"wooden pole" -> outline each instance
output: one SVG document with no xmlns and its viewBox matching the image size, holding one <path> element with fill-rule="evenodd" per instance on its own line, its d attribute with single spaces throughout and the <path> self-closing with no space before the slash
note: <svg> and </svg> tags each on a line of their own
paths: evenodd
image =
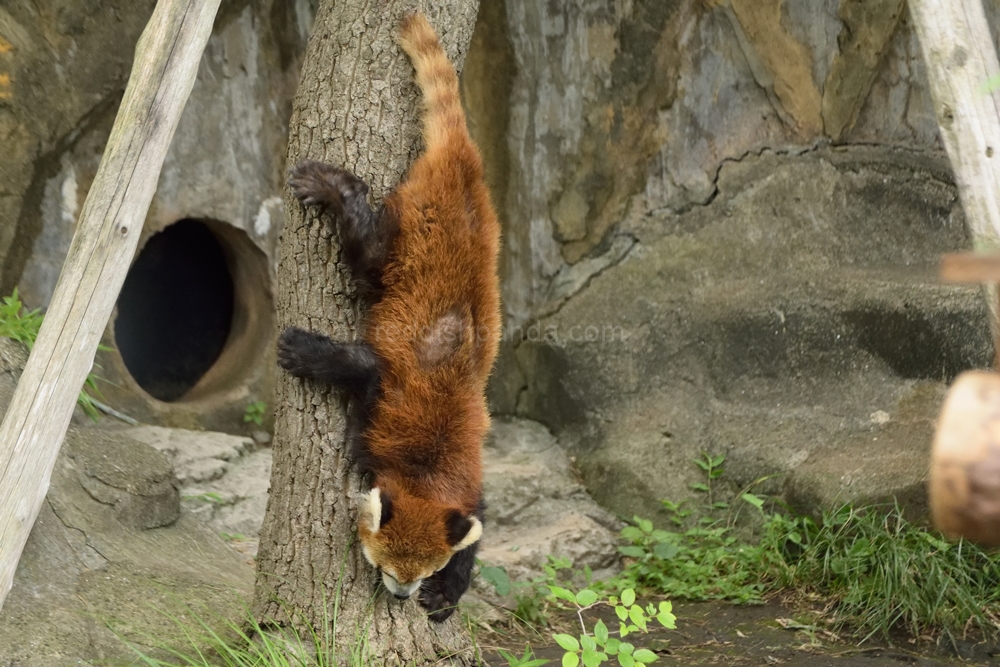
<svg viewBox="0 0 1000 667">
<path fill-rule="evenodd" d="M 1000 66 L 980 0 L 910 0 L 909 5 L 927 67 L 928 79 L 943 142 L 951 161 L 967 223 L 977 250 L 1000 250 L 1000 108 Z M 995 341 L 1000 333 L 1000 314 L 994 285 L 988 285 L 985 290 Z"/>
<path fill-rule="evenodd" d="M 0 430 L 0 608 L 10 590 L 19 557 L 48 490 L 51 473 L 70 420 L 78 392 L 92 366 L 93 358 L 130 265 L 167 151 L 183 109 L 195 81 L 198 66 L 211 31 L 220 0 L 160 0 L 137 44 L 133 68 L 102 161 L 83 207 L 74 237 L 43 323 Z"/>
</svg>

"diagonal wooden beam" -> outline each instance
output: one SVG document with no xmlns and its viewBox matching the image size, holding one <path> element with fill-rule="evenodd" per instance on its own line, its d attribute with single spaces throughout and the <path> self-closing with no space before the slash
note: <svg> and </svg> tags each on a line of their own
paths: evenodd
<svg viewBox="0 0 1000 667">
<path fill-rule="evenodd" d="M 1000 93 L 1000 66 L 982 5 L 981 0 L 909 0 L 908 5 L 919 39 L 927 70 L 927 77 L 942 140 L 949 156 L 974 248 L 987 251 L 1000 248 Z M 994 285 L 988 285 L 985 291 L 995 339 L 1000 331 L 1000 314 Z"/>
<path fill-rule="evenodd" d="M 78 392 L 92 366 L 93 358 L 130 265 L 170 142 L 192 88 L 204 48 L 209 37 L 220 0 L 160 0 L 137 44 L 133 69 L 102 160 L 83 207 L 74 237 L 43 323 L 0 430 L 0 608 L 9 592 L 20 555 L 46 494 L 54 464 L 70 421 Z"/>
</svg>

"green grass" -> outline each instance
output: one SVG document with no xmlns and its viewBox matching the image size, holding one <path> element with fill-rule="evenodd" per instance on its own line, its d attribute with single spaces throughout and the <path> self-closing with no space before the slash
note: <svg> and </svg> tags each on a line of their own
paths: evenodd
<svg viewBox="0 0 1000 667">
<path fill-rule="evenodd" d="M 952 638 L 963 635 L 967 629 L 974 628 L 989 636 L 997 636 L 1000 619 L 1000 555 L 964 541 L 949 542 L 936 532 L 907 521 L 898 505 L 886 508 L 872 507 L 859 511 L 846 507 L 824 514 L 819 524 L 801 518 L 804 538 L 801 545 L 781 550 L 787 571 L 784 576 L 793 588 L 817 593 L 836 599 L 838 620 L 857 628 L 869 635 L 886 635 L 892 629 L 901 629 L 914 636 L 943 633 Z M 771 549 L 780 549 L 783 545 L 774 542 Z"/>
<path fill-rule="evenodd" d="M 865 638 L 901 630 L 913 636 L 962 636 L 972 628 L 987 636 L 997 636 L 1000 622 L 1000 556 L 963 541 L 949 542 L 935 531 L 908 521 L 898 506 L 855 508 L 847 506 L 824 513 L 818 520 L 762 510 L 763 501 L 749 493 L 742 497 L 762 511 L 763 521 L 750 539 L 740 539 L 724 520 L 702 520 L 696 526 L 676 531 L 657 530 L 650 522 L 637 518 L 621 534 L 630 544 L 620 549 L 630 560 L 613 586 L 630 585 L 645 593 L 689 600 L 718 600 L 754 604 L 780 592 L 816 596 L 830 602 L 826 618 L 837 628 L 849 628 Z"/>
<path fill-rule="evenodd" d="M 38 309 L 29 310 L 24 307 L 15 288 L 10 296 L 3 297 L 0 301 L 0 337 L 7 337 L 18 341 L 27 346 L 30 351 L 34 344 L 43 320 L 43 316 Z M 97 376 L 90 372 L 87 377 L 78 397 L 77 402 L 88 416 L 95 421 L 100 417 L 95 397 L 88 393 L 88 389 L 99 398 L 100 392 L 96 384 Z M 109 349 L 102 346 L 103 351 Z"/>
<path fill-rule="evenodd" d="M 365 667 L 375 664 L 368 640 L 371 613 L 367 621 L 356 628 L 348 646 L 336 646 L 340 596 L 339 592 L 332 605 L 324 604 L 321 628 L 315 628 L 304 618 L 290 624 L 266 619 L 260 623 L 246 604 L 242 603 L 242 614 L 235 620 L 215 614 L 207 616 L 184 604 L 180 614 L 159 610 L 177 630 L 168 643 L 157 637 L 141 636 L 143 647 L 118 635 L 119 639 L 128 645 L 136 656 L 136 664 L 154 667 Z M 297 618 L 288 605 L 280 605 L 288 618 Z"/>
</svg>

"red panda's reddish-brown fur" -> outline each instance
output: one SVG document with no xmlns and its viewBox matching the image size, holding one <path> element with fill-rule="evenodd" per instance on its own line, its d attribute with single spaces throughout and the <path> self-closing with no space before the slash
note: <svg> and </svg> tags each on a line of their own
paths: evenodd
<svg viewBox="0 0 1000 667">
<path fill-rule="evenodd" d="M 418 14 L 403 23 L 398 41 L 413 61 L 425 104 L 425 152 L 412 166 L 404 182 L 385 199 L 386 213 L 398 223 L 398 234 L 384 268 L 382 298 L 372 307 L 366 329 L 366 340 L 381 360 L 381 393 L 364 436 L 370 457 L 377 462 L 373 485 L 388 493 L 398 511 L 411 517 L 426 507 L 428 522 L 442 524 L 429 531 L 402 525 L 398 534 L 384 536 L 396 549 L 448 553 L 442 516 L 447 507 L 475 515 L 482 491 L 481 447 L 490 425 L 484 389 L 497 352 L 500 329 L 500 310 L 497 268 L 500 228 L 489 198 L 478 150 L 468 135 L 455 71 L 427 20 Z M 437 541 L 441 544 L 410 544 L 420 540 Z"/>
<path fill-rule="evenodd" d="M 385 587 L 401 600 L 420 590 L 419 600 L 434 621 L 446 620 L 468 587 L 482 530 L 483 512 L 481 446 L 490 425 L 484 390 L 499 343 L 500 313 L 497 268 L 500 229 L 487 193 L 480 156 L 468 133 L 460 103 L 457 76 L 427 19 L 417 14 L 402 24 L 399 41 L 413 62 L 425 102 L 424 127 L 425 151 L 377 212 L 367 202 L 368 185 L 347 169 L 308 159 L 292 168 L 288 185 L 305 206 L 320 206 L 332 215 L 341 239 L 341 253 L 360 291 L 377 297 L 366 321 L 364 342 L 338 342 L 320 333 L 289 326 L 278 339 L 278 363 L 292 375 L 350 390 L 362 431 L 356 452 L 359 468 L 372 474 L 372 487 L 359 514 L 358 530 L 365 557 L 381 570 Z"/>
</svg>

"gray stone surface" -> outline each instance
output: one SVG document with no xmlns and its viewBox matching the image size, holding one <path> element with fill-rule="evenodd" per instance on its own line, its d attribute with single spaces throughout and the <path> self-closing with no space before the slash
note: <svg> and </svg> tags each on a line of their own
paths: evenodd
<svg viewBox="0 0 1000 667">
<path fill-rule="evenodd" d="M 267 502 L 271 471 L 271 449 L 259 449 L 252 438 L 205 431 L 195 431 L 143 425 L 127 430 L 128 435 L 152 446 L 167 456 L 174 465 L 181 483 L 184 512 L 200 520 L 252 563 L 257 551 L 259 532 Z"/>
<path fill-rule="evenodd" d="M 253 569 L 202 522 L 186 512 L 178 515 L 176 483 L 164 455 L 120 433 L 93 428 L 71 430 L 55 466 L 49 491 L 20 560 L 12 588 L 0 616 L 0 664 L 39 667 L 58 667 L 134 658 L 126 641 L 145 647 L 185 643 L 182 631 L 164 612 L 190 619 L 193 611 L 219 629 L 224 619 L 236 619 L 252 593 Z M 153 528 L 150 524 L 164 524 L 171 507 L 174 521 Z M 165 484 L 170 492 L 159 493 Z"/>
<path fill-rule="evenodd" d="M 179 482 L 167 457 L 152 447 L 120 433 L 93 428 L 70 428 L 63 449 L 63 454 L 71 459 L 79 473 L 79 483 L 95 501 L 114 507 L 118 520 L 124 524 L 139 530 L 166 526 L 176 521 L 180 514 Z"/>
<path fill-rule="evenodd" d="M 589 567 L 600 574 L 606 574 L 617 565 L 618 519 L 597 505 L 582 486 L 578 473 L 556 439 L 539 423 L 518 419 L 496 419 L 484 452 L 484 491 L 487 502 L 487 527 L 479 557 L 487 563 L 504 566 L 513 578 L 524 581 L 539 575 L 549 556 L 570 558 L 576 568 Z"/>
<path fill-rule="evenodd" d="M 547 424 L 577 459 L 587 487 L 601 504 L 622 514 L 658 515 L 660 498 L 684 499 L 701 474 L 690 461 L 704 451 L 727 455 L 726 478 L 736 489 L 773 474 L 759 490 L 782 494 L 805 507 L 888 497 L 921 499 L 933 424 L 946 382 L 965 368 L 989 366 L 993 356 L 982 298 L 977 288 L 939 284 L 935 275 L 940 254 L 967 245 L 961 211 L 942 163 L 907 151 L 856 148 L 818 151 L 798 156 L 767 154 L 724 165 L 718 180 L 719 194 L 710 204 L 677 216 L 666 212 L 632 217 L 623 229 L 637 241 L 624 260 L 598 276 L 519 345 L 514 355 L 521 384 L 501 380 L 495 388 L 517 387 L 515 395 L 504 398 L 521 415 Z"/>
<path fill-rule="evenodd" d="M 194 611 L 218 630 L 225 619 L 235 620 L 252 593 L 254 570 L 196 517 L 179 511 L 178 483 L 167 455 L 115 428 L 105 428 L 88 423 L 70 428 L 53 471 L 48 492 L 19 562 L 11 590 L 0 614 L 0 665 L 24 667 L 66 667 L 70 665 L 115 663 L 135 659 L 126 641 L 144 648 L 184 644 L 183 630 L 166 614 L 189 618 Z M 19 343 L 0 337 L 0 414 L 6 411 L 15 380 L 27 360 L 27 350 Z"/>
</svg>

